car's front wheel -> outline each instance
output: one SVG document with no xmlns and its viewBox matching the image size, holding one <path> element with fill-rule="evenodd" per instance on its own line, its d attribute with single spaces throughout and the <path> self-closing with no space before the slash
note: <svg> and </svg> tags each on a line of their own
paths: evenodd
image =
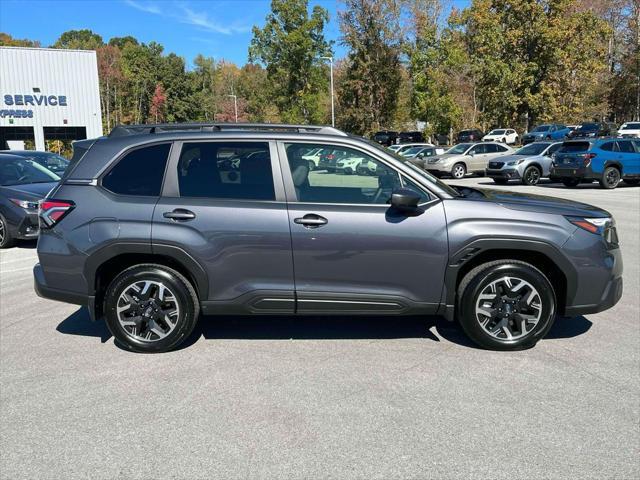
<svg viewBox="0 0 640 480">
<path fill-rule="evenodd" d="M 466 166 L 462 163 L 456 163 L 453 167 L 451 171 L 451 176 L 455 179 L 463 179 L 466 174 Z"/>
<path fill-rule="evenodd" d="M 11 234 L 10 230 L 5 218 L 0 214 L 0 249 L 8 248 L 14 245 L 15 240 Z"/>
<path fill-rule="evenodd" d="M 481 265 L 471 270 L 458 285 L 458 318 L 463 329 L 470 338 L 481 347 L 494 350 L 515 350 L 532 346 L 547 334 L 554 320 L 556 311 L 556 299 L 554 289 L 545 275 L 531 264 L 516 260 L 499 260 Z"/>
<path fill-rule="evenodd" d="M 617 167 L 610 166 L 605 169 L 599 182 L 602 188 L 609 189 L 615 189 L 621 181 L 621 176 L 620 171 Z"/>
<path fill-rule="evenodd" d="M 199 317 L 199 303 L 195 290 L 187 278 L 173 269 L 158 264 L 141 264 L 129 268 L 120 273 L 110 284 L 104 297 L 104 310 L 107 325 L 115 339 L 131 351 L 154 353 L 167 351 L 175 348 L 191 334 Z"/>
<path fill-rule="evenodd" d="M 523 175 L 522 180 L 523 184 L 527 185 L 534 186 L 538 184 L 542 175 L 541 170 L 537 166 L 533 165 L 526 168 Z"/>
</svg>

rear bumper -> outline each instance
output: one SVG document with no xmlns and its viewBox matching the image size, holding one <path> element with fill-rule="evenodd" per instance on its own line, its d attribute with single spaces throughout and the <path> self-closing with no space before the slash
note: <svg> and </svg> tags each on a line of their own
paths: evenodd
<svg viewBox="0 0 640 480">
<path fill-rule="evenodd" d="M 80 305 L 88 307 L 89 313 L 92 321 L 95 321 L 95 297 L 90 295 L 85 295 L 60 289 L 47 285 L 43 270 L 40 264 L 38 262 L 34 267 L 33 271 L 34 277 L 34 288 L 37 295 L 43 298 L 73 304 Z"/>
<path fill-rule="evenodd" d="M 520 173 L 515 169 L 502 169 L 498 170 L 486 169 L 485 172 L 486 176 L 491 178 L 506 179 L 506 180 L 513 179 L 520 179 Z"/>
<path fill-rule="evenodd" d="M 553 167 L 552 165 L 550 172 L 550 176 L 556 178 L 570 178 L 591 179 L 595 179 L 600 177 L 595 175 L 591 168 L 582 166 L 578 167 Z"/>
</svg>

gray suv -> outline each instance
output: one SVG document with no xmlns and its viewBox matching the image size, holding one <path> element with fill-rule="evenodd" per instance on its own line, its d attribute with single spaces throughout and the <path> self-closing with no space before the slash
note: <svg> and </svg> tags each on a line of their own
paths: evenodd
<svg viewBox="0 0 640 480">
<path fill-rule="evenodd" d="M 449 186 L 377 144 L 327 127 L 276 125 L 196 125 L 117 126 L 108 137 L 76 142 L 71 167 L 40 205 L 41 234 L 38 244 L 39 263 L 34 269 L 36 291 L 43 297 L 87 306 L 92 320 L 104 318 L 117 343 L 137 352 L 159 352 L 175 348 L 190 335 L 201 313 L 208 315 L 250 314 L 273 315 L 442 315 L 451 321 L 457 319 L 471 339 L 484 348 L 508 350 L 530 347 L 547 334 L 556 315 L 572 316 L 602 311 L 614 305 L 622 295 L 622 262 L 614 221 L 609 213 L 589 205 L 547 197 Z M 364 159 L 375 166 L 366 174 L 344 175 L 321 169 L 311 170 L 304 154 L 318 148 Z"/>
</svg>

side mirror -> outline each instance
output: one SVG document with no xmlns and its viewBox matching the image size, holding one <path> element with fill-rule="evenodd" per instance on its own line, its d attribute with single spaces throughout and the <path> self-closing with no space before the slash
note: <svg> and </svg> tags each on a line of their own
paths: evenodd
<svg viewBox="0 0 640 480">
<path fill-rule="evenodd" d="M 469 155 L 473 157 L 474 155 L 475 157 L 475 151 L 471 150 L 467 155 Z"/>
<path fill-rule="evenodd" d="M 393 191 L 391 197 L 391 206 L 401 211 L 411 211 L 415 210 L 418 206 L 421 197 L 414 191 L 410 189 L 405 188 L 401 188 Z"/>
<path fill-rule="evenodd" d="M 420 152 L 422 153 L 419 153 L 417 157 L 421 159 L 423 159 L 425 156 L 424 152 Z"/>
</svg>

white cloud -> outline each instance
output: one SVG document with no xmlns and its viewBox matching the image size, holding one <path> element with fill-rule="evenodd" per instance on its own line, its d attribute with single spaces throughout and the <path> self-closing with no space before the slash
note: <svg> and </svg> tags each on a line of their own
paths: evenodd
<svg viewBox="0 0 640 480">
<path fill-rule="evenodd" d="M 179 22 L 197 27 L 201 30 L 228 35 L 249 32 L 252 27 L 235 23 L 223 25 L 211 19 L 206 12 L 196 11 L 192 9 L 185 3 L 179 3 L 175 4 L 176 8 L 164 9 L 160 8 L 157 2 L 147 0 L 143 2 L 139 0 L 124 0 L 125 4 L 131 7 L 141 11 L 173 19 Z"/>
</svg>

